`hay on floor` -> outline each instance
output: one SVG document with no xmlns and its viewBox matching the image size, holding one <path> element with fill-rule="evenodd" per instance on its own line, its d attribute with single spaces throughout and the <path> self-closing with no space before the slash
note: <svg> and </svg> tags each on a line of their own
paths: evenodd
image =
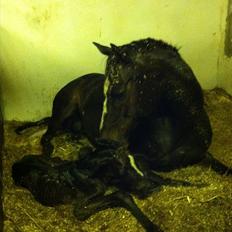
<svg viewBox="0 0 232 232">
<path fill-rule="evenodd" d="M 29 191 L 18 187 L 13 184 L 11 176 L 11 167 L 14 162 L 26 154 L 33 153 L 40 153 L 39 139 L 46 129 L 44 127 L 28 129 L 23 135 L 19 136 L 14 133 L 14 128 L 20 123 L 14 122 L 5 122 L 5 147 L 3 161 L 4 173 L 3 180 L 4 188 L 3 197 L 5 218 L 4 223 L 6 232 L 16 231 L 21 232 L 46 232 L 50 231 L 59 232 L 83 232 L 95 232 L 105 231 L 112 232 L 133 232 L 144 231 L 141 226 L 130 213 L 123 209 L 118 208 L 105 210 L 94 215 L 84 222 L 79 221 L 72 215 L 72 205 L 65 205 L 54 207 L 45 207 L 35 201 Z M 159 225 L 164 231 L 171 232 L 182 232 L 186 231 L 197 232 L 201 231 L 224 232 L 228 232 L 232 231 L 232 177 L 217 174 L 209 167 L 205 167 L 200 164 L 163 174 L 165 176 L 189 181 L 207 183 L 206 187 L 199 188 L 193 187 L 163 187 L 161 191 L 153 194 L 145 200 L 139 200 L 135 199 L 139 206 L 153 222 Z M 232 98 L 223 91 L 219 89 L 205 92 L 206 108 L 209 114 L 213 129 L 214 136 L 210 151 L 215 157 L 228 166 L 232 167 L 232 145 L 231 141 L 232 133 Z M 54 142 L 56 148 L 55 153 L 64 158 L 75 158 L 80 144 L 72 143 L 66 136 L 60 136 Z"/>
</svg>

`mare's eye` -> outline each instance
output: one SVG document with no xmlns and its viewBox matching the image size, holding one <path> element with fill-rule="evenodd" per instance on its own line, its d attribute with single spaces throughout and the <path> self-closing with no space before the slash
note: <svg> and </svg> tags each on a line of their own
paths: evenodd
<svg viewBox="0 0 232 232">
<path fill-rule="evenodd" d="M 113 87 L 115 88 L 112 88 L 110 92 L 110 96 L 114 99 L 122 99 L 125 95 L 125 93 L 124 88 L 121 88 L 117 87 L 119 88 Z"/>
</svg>

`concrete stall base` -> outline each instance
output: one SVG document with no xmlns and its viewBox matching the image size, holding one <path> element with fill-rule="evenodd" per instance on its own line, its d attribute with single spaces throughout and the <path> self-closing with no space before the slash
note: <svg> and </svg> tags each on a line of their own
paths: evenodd
<svg viewBox="0 0 232 232">
<path fill-rule="evenodd" d="M 11 167 L 14 162 L 23 156 L 30 153 L 40 153 L 39 141 L 46 128 L 38 128 L 29 129 L 21 136 L 15 134 L 14 129 L 19 123 L 13 122 L 9 122 L 5 124 L 5 147 L 3 159 L 4 174 L 3 179 L 4 188 L 3 197 L 5 218 L 4 223 L 5 227 L 4 231 L 9 232 L 13 231 L 22 232 L 46 232 L 50 231 L 63 232 L 67 231 L 72 232 L 100 232 L 104 231 L 111 232 L 115 231 L 119 232 L 138 232 L 144 230 L 131 214 L 125 210 L 120 208 L 110 209 L 100 212 L 92 216 L 87 220 L 83 222 L 78 221 L 73 215 L 72 210 L 72 205 L 65 205 L 54 207 L 45 207 L 35 201 L 29 191 L 14 185 L 11 176 Z M 206 187 L 199 188 L 195 187 L 163 187 L 160 192 L 154 193 L 145 200 L 141 200 L 135 199 L 138 205 L 154 223 L 158 224 L 165 232 L 182 232 L 186 231 L 197 232 L 204 231 L 211 232 L 232 232 L 232 176 L 219 175 L 210 168 L 198 164 L 193 166 L 177 170 L 167 173 L 162 173 L 163 176 L 190 181 L 192 183 L 196 182 L 205 183 Z M 231 141 L 232 133 L 232 98 L 219 88 L 214 90 L 205 92 L 206 108 L 211 120 L 214 136 L 210 151 L 215 157 L 228 166 L 232 168 L 232 145 Z M 80 144 L 71 143 L 69 139 L 63 135 L 54 140 L 56 150 L 54 152 L 64 158 L 70 157 L 75 158 Z"/>
</svg>

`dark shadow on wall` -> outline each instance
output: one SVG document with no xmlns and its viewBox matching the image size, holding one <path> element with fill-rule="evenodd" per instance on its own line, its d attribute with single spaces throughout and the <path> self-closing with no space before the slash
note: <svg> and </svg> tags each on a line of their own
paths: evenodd
<svg viewBox="0 0 232 232">
<path fill-rule="evenodd" d="M 1 104 L 0 107 L 0 231 L 3 231 L 3 213 L 2 196 L 2 186 L 3 188 L 2 181 L 2 156 L 3 140 L 3 120 L 1 108 Z"/>
<path fill-rule="evenodd" d="M 228 0 L 228 9 L 227 18 L 226 27 L 225 44 L 225 55 L 229 57 L 232 57 L 232 0 Z"/>
</svg>

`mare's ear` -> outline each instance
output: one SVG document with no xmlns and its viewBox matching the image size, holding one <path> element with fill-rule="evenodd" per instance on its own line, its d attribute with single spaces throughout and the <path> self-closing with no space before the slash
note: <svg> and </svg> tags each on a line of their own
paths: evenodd
<svg viewBox="0 0 232 232">
<path fill-rule="evenodd" d="M 110 43 L 111 49 L 114 54 L 116 54 L 120 53 L 119 47 L 114 44 Z"/>
<path fill-rule="evenodd" d="M 112 54 L 113 52 L 112 53 L 112 48 L 105 46 L 102 45 L 95 42 L 92 43 L 98 48 L 98 49 L 101 53 L 108 56 Z"/>
<path fill-rule="evenodd" d="M 127 64 L 132 63 L 132 60 L 131 59 L 126 52 L 122 52 L 119 47 L 111 43 L 110 45 L 112 49 L 112 52 L 118 59 Z"/>
</svg>

